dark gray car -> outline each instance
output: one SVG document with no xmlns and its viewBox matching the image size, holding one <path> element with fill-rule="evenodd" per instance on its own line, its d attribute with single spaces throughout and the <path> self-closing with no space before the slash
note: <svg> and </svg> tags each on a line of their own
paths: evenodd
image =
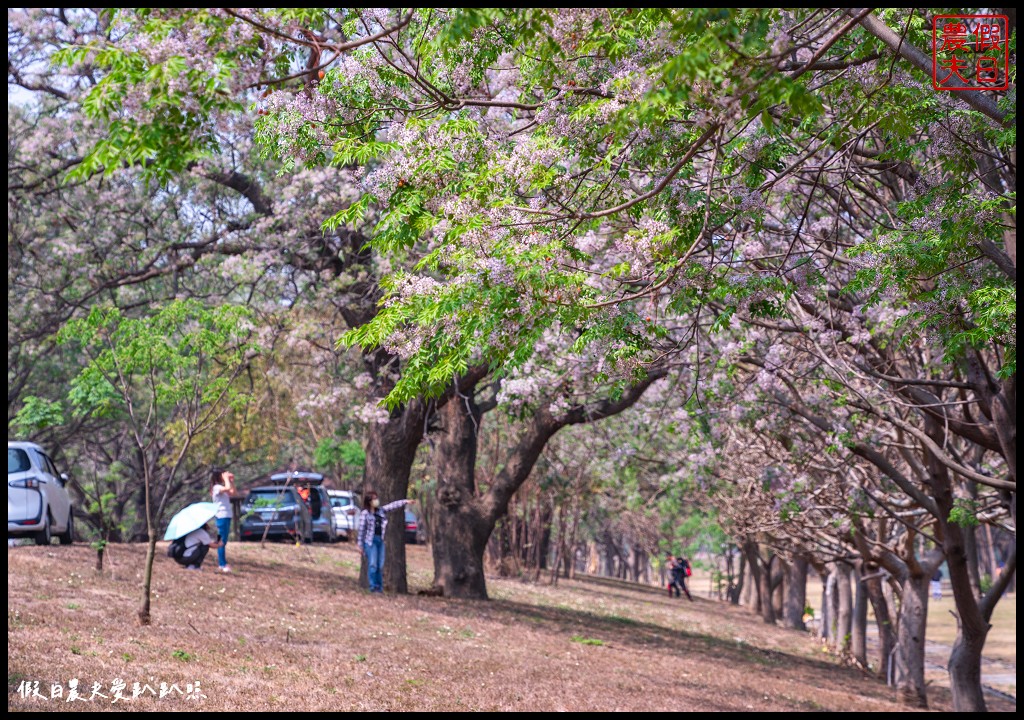
<svg viewBox="0 0 1024 720">
<path fill-rule="evenodd" d="M 264 486 L 251 489 L 248 496 L 241 506 L 242 518 L 240 526 L 240 540 L 261 540 L 266 532 L 267 538 L 289 538 L 310 543 L 313 539 L 313 527 L 308 506 L 301 499 L 296 488 L 281 486 Z"/>
<path fill-rule="evenodd" d="M 324 476 L 318 473 L 294 471 L 292 472 L 273 474 L 269 480 L 276 485 L 282 485 L 294 488 L 306 505 L 309 511 L 314 539 L 332 543 L 338 541 L 339 533 L 327 489 L 322 486 Z"/>
</svg>

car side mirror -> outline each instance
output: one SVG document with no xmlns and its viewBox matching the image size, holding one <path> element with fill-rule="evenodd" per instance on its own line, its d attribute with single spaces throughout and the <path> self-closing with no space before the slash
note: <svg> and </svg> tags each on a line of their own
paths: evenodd
<svg viewBox="0 0 1024 720">
<path fill-rule="evenodd" d="M 69 477 L 67 473 L 60 473 L 59 476 L 62 485 L 66 485 L 69 481 Z"/>
</svg>

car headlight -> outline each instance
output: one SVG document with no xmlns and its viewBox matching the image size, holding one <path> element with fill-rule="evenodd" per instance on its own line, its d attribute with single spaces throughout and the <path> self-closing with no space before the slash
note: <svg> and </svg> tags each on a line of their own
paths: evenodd
<svg viewBox="0 0 1024 720">
<path fill-rule="evenodd" d="M 8 482 L 10 487 L 30 488 L 37 489 L 40 487 L 40 483 L 37 478 L 31 477 L 33 478 L 24 478 Z"/>
</svg>

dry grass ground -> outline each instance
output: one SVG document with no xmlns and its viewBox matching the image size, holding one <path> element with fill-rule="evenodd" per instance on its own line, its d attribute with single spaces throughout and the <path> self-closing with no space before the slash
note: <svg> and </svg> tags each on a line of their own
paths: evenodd
<svg viewBox="0 0 1024 720">
<path fill-rule="evenodd" d="M 669 599 L 656 589 L 595 580 L 563 581 L 557 588 L 489 578 L 492 602 L 455 602 L 433 597 L 368 595 L 357 587 L 358 556 L 350 545 L 307 548 L 232 543 L 228 548 L 235 575 L 184 571 L 160 554 L 155 567 L 154 625 L 143 629 L 134 622 L 144 547 L 115 545 L 107 552 L 112 565 L 101 577 L 93 571 L 94 553 L 86 546 L 8 549 L 9 710 L 57 710 L 59 702 L 20 695 L 25 682 L 40 681 L 40 694 L 49 697 L 51 684 L 77 679 L 86 697 L 95 681 L 106 695 L 115 679 L 125 680 L 129 697 L 134 681 L 152 686 L 200 682 L 204 700 L 145 696 L 112 707 L 142 710 L 644 710 L 896 710 L 887 688 L 858 671 L 838 665 L 803 634 L 767 627 L 743 610 L 701 598 L 692 603 Z M 410 548 L 410 584 L 414 590 L 430 585 L 430 559 L 424 547 Z M 60 705 L 60 709 L 109 710 L 110 698 Z M 943 708 L 949 699 L 940 693 L 934 705 Z"/>
</svg>

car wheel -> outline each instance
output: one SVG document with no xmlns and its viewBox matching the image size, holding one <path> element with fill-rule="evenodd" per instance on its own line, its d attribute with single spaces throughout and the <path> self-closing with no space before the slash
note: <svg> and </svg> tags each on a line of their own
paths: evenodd
<svg viewBox="0 0 1024 720">
<path fill-rule="evenodd" d="M 36 532 L 34 537 L 37 545 L 50 545 L 52 536 L 51 533 L 51 527 L 49 513 L 48 511 L 44 516 L 44 527 L 40 531 Z"/>
<path fill-rule="evenodd" d="M 66 531 L 58 535 L 59 541 L 61 545 L 72 545 L 74 538 L 74 521 L 73 510 L 69 509 Z"/>
</svg>

